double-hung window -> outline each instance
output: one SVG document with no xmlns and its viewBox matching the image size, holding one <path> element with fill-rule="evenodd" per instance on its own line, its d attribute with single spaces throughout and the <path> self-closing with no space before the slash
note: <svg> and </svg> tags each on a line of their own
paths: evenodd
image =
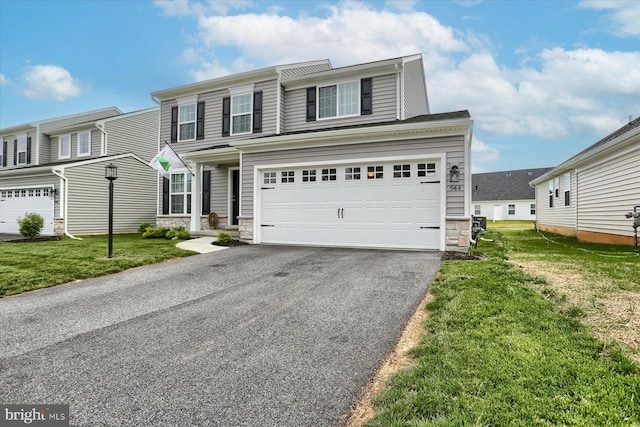
<svg viewBox="0 0 640 427">
<path fill-rule="evenodd" d="M 6 142 L 4 141 L 0 141 L 0 167 L 2 167 L 6 166 L 5 159 L 5 152 Z"/>
<path fill-rule="evenodd" d="M 196 123 L 196 103 L 191 103 L 189 104 L 179 105 L 178 110 L 178 141 L 187 141 L 195 139 Z"/>
<path fill-rule="evenodd" d="M 571 187 L 570 173 L 566 173 L 564 176 L 564 205 L 566 206 L 570 206 L 570 185 Z"/>
<path fill-rule="evenodd" d="M 191 214 L 191 181 L 192 175 L 188 172 L 184 173 L 179 173 L 171 174 L 170 193 L 170 213 L 174 215 L 185 214 Z"/>
<path fill-rule="evenodd" d="M 252 133 L 252 109 L 253 93 L 246 93 L 237 95 L 231 97 L 231 120 L 232 124 L 231 129 L 231 134 L 234 135 L 248 133 Z"/>
<path fill-rule="evenodd" d="M 318 119 L 348 116 L 359 115 L 360 111 L 360 81 L 352 81 L 334 85 L 318 87 Z"/>
<path fill-rule="evenodd" d="M 21 134 L 23 135 L 18 135 L 17 139 L 16 152 L 17 165 L 27 164 L 27 151 L 28 147 L 26 134 Z"/>
<path fill-rule="evenodd" d="M 508 204 L 508 215 L 515 215 L 515 204 Z"/>
<path fill-rule="evenodd" d="M 84 132 L 79 132 L 78 135 L 77 156 L 86 156 L 90 155 L 91 151 L 91 131 L 86 131 Z"/>
<path fill-rule="evenodd" d="M 65 159 L 70 158 L 71 154 L 71 137 L 70 133 L 65 135 L 59 135 L 59 159 Z M 18 151 L 20 155 L 20 150 L 18 150 Z M 19 162 L 20 164 L 20 157 Z"/>
</svg>

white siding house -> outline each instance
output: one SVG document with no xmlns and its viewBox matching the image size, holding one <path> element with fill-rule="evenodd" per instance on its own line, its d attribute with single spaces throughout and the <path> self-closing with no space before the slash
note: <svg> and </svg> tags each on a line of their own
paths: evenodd
<svg viewBox="0 0 640 427">
<path fill-rule="evenodd" d="M 540 229 L 560 234 L 575 236 L 580 240 L 599 243 L 624 244 L 633 244 L 633 221 L 625 218 L 625 214 L 640 205 L 640 116 L 530 183 L 535 186 L 537 205 L 537 224 Z"/>
<path fill-rule="evenodd" d="M 537 168 L 533 169 L 514 170 L 485 173 L 477 173 L 472 175 L 472 194 L 473 216 L 484 216 L 489 220 L 497 221 L 506 220 L 536 220 L 536 209 L 535 190 L 528 184 L 532 180 L 550 170 L 552 168 Z"/>
</svg>

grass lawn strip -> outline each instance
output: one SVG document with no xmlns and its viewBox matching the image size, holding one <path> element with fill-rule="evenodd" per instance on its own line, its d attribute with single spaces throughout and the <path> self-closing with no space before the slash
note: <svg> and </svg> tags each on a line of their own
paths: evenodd
<svg viewBox="0 0 640 427">
<path fill-rule="evenodd" d="M 482 246 L 482 250 L 488 258 L 483 261 L 448 261 L 443 263 L 441 274 L 433 283 L 432 292 L 436 298 L 429 305 L 428 335 L 409 353 L 417 360 L 414 368 L 404 370 L 390 380 L 388 389 L 375 399 L 377 415 L 365 425 L 375 426 L 426 425 L 635 425 L 640 424 L 640 370 L 617 345 L 604 343 L 594 338 L 580 322 L 563 315 L 554 301 L 543 298 L 531 287 L 545 283 L 526 274 L 506 261 L 506 248 L 498 233 L 488 233 L 487 238 L 496 238 L 496 244 Z"/>
<path fill-rule="evenodd" d="M 119 272 L 131 268 L 163 261 L 169 259 L 193 255 L 196 253 L 176 248 L 176 241 L 160 239 L 142 239 L 140 234 L 117 234 L 113 236 L 113 257 L 108 259 L 108 236 L 104 235 L 83 236 L 81 241 L 65 237 L 61 240 L 27 243 L 0 242 L 0 297 L 8 296 L 70 282 Z"/>
</svg>

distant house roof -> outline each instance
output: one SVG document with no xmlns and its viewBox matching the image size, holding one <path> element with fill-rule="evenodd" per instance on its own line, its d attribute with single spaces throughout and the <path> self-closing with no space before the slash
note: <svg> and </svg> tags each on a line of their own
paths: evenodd
<svg viewBox="0 0 640 427">
<path fill-rule="evenodd" d="M 564 173 L 570 169 L 590 161 L 595 158 L 620 147 L 627 144 L 632 143 L 632 138 L 637 138 L 640 131 L 640 116 L 639 116 L 615 131 L 588 147 L 551 170 L 547 173 L 535 180 L 530 184 L 535 185 L 540 184 L 546 180 Z"/>
<path fill-rule="evenodd" d="M 553 168 L 537 168 L 533 169 L 528 169 L 472 174 L 472 201 L 519 200 L 530 200 L 535 199 L 535 189 L 530 186 L 529 182 L 552 169 Z"/>
</svg>

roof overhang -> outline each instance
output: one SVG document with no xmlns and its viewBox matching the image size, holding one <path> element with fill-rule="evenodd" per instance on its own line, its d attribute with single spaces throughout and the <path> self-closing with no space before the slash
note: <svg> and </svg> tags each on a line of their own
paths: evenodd
<svg viewBox="0 0 640 427">
<path fill-rule="evenodd" d="M 200 163 L 220 163 L 237 162 L 240 158 L 240 152 L 237 148 L 229 147 L 224 147 L 222 148 L 215 148 L 184 153 L 179 156 L 184 160 Z"/>
<path fill-rule="evenodd" d="M 588 163 L 593 162 L 610 155 L 615 152 L 631 146 L 635 144 L 640 144 L 640 125 L 604 144 L 598 146 L 593 149 L 575 156 L 562 163 L 548 172 L 531 181 L 530 185 L 534 186 L 545 182 L 554 177 L 564 174 L 570 170 L 578 168 Z"/>
<path fill-rule="evenodd" d="M 458 118 L 454 119 L 435 121 L 426 121 L 337 129 L 322 131 L 272 136 L 247 140 L 240 140 L 229 143 L 230 145 L 237 148 L 243 152 L 258 152 L 339 145 L 416 139 L 423 137 L 430 138 L 450 136 L 463 136 L 468 137 L 474 121 L 469 118 Z"/>
</svg>

